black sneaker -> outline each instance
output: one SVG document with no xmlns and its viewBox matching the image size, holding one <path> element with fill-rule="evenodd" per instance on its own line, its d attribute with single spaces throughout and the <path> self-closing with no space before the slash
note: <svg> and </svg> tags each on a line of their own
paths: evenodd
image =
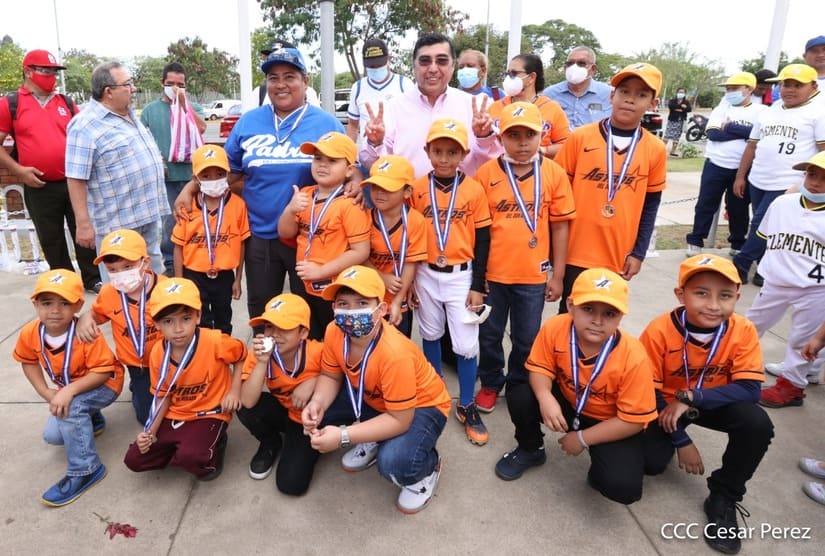
<svg viewBox="0 0 825 556">
<path fill-rule="evenodd" d="M 99 281 L 89 287 L 85 288 L 87 292 L 94 294 L 98 294 L 102 288 L 103 284 L 101 281 Z"/>
<path fill-rule="evenodd" d="M 266 479 L 270 474 L 273 468 L 276 457 L 280 447 L 268 442 L 261 442 L 258 449 L 249 464 L 249 474 L 252 479 L 259 480 Z"/>
<path fill-rule="evenodd" d="M 524 449 L 519 446 L 514 450 L 503 455 L 496 465 L 495 470 L 496 475 L 500 478 L 508 481 L 515 480 L 521 477 L 524 472 L 531 467 L 543 465 L 546 461 L 546 455 L 544 447 L 530 451 Z"/>
<path fill-rule="evenodd" d="M 758 287 L 762 287 L 764 284 L 764 277 L 762 276 L 757 272 L 756 272 L 752 280 L 752 284 Z"/>
<path fill-rule="evenodd" d="M 748 271 L 743 269 L 740 267 L 735 265 L 736 268 L 742 285 L 744 285 L 748 284 Z"/>
<path fill-rule="evenodd" d="M 726 554 L 737 554 L 741 548 L 740 530 L 736 515 L 738 511 L 744 519 L 751 516 L 746 509 L 735 501 L 720 494 L 711 492 L 704 502 L 704 508 L 708 521 L 707 526 L 703 529 L 704 539 L 711 548 Z"/>
<path fill-rule="evenodd" d="M 206 475 L 198 478 L 202 481 L 211 481 L 217 478 L 222 473 L 224 462 L 224 457 L 228 439 L 228 435 L 224 433 L 218 441 L 216 446 L 217 454 L 215 461 L 215 469 Z"/>
</svg>

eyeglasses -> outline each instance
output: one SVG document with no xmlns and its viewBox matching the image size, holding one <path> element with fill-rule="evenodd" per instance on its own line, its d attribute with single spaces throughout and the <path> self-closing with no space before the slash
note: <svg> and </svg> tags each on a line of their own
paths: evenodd
<svg viewBox="0 0 825 556">
<path fill-rule="evenodd" d="M 37 73 L 43 75 L 51 76 L 56 75 L 58 70 L 56 68 L 36 66 L 32 66 L 32 70 Z"/>
<path fill-rule="evenodd" d="M 508 70 L 504 72 L 503 71 L 502 78 L 505 78 L 509 76 L 509 77 L 514 78 L 518 77 L 521 74 L 525 74 L 529 73 L 523 70 Z"/>
<path fill-rule="evenodd" d="M 421 67 L 429 67 L 434 63 L 440 67 L 445 67 L 451 64 L 453 60 L 448 56 L 444 55 L 442 56 L 438 56 L 434 59 L 429 56 L 421 56 L 416 59 L 416 64 Z"/>
<path fill-rule="evenodd" d="M 135 83 L 131 80 L 121 84 L 117 84 L 109 86 L 110 88 L 125 87 L 132 89 L 130 88 L 135 88 Z"/>
<path fill-rule="evenodd" d="M 569 60 L 564 63 L 564 67 L 567 68 L 572 67 L 570 66 L 576 65 L 580 67 L 585 68 L 591 65 L 589 62 L 580 60 L 578 61 Z"/>
</svg>

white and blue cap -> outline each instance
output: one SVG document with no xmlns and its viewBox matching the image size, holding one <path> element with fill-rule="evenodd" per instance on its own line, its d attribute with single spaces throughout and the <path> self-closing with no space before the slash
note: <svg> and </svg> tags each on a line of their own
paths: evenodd
<svg viewBox="0 0 825 556">
<path fill-rule="evenodd" d="M 299 69 L 302 73 L 306 74 L 306 65 L 302 55 L 298 49 L 291 47 L 284 47 L 279 49 L 274 50 L 268 54 L 261 66 L 261 70 L 265 75 L 271 67 L 276 64 L 286 64 L 291 65 Z"/>
</svg>

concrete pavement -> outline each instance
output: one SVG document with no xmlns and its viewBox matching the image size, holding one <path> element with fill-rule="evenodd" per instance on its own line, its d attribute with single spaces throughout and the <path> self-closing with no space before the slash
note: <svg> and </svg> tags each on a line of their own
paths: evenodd
<svg viewBox="0 0 825 556">
<path fill-rule="evenodd" d="M 504 400 L 500 399 L 496 411 L 484 419 L 492 436 L 488 445 L 480 448 L 469 443 L 452 415 L 438 445 L 445 463 L 436 495 L 427 509 L 414 516 L 404 516 L 393 507 L 398 490 L 371 469 L 355 475 L 342 472 L 338 453 L 322 456 L 308 494 L 292 499 L 276 492 L 273 476 L 261 482 L 249 479 L 246 467 L 257 445 L 237 420 L 231 424 L 224 473 L 212 483 L 199 483 L 178 469 L 135 474 L 121 463 L 127 447 L 138 431 L 127 390 L 105 413 L 109 425 L 96 444 L 109 473 L 103 481 L 70 506 L 54 509 L 41 505 L 39 496 L 65 472 L 64 450 L 46 445 L 40 439 L 48 408 L 34 392 L 11 356 L 19 329 L 34 316 L 28 297 L 35 278 L 0 272 L 0 356 L 0 376 L 5 386 L 0 392 L 0 491 L 4 502 L 0 514 L 0 538 L 6 554 L 215 554 L 242 553 L 353 554 L 466 554 L 600 553 L 605 554 L 712 554 L 701 539 L 704 516 L 701 507 L 706 491 L 704 478 L 684 474 L 674 463 L 662 476 L 646 479 L 643 500 L 628 507 L 608 501 L 586 485 L 587 454 L 572 459 L 560 453 L 554 432 L 546 435 L 548 463 L 510 484 L 495 477 L 493 467 L 501 455 L 515 446 Z M 751 537 L 743 542 L 743 554 L 820 554 L 825 532 L 823 507 L 809 500 L 799 489 L 806 476 L 795 467 L 799 456 L 825 457 L 825 438 L 814 424 L 825 419 L 825 386 L 810 387 L 804 407 L 770 410 L 777 434 L 742 503 L 750 512 Z M 631 282 L 630 313 L 622 324 L 628 332 L 638 335 L 650 319 L 676 304 L 672 292 L 683 251 L 663 251 L 646 261 L 640 275 Z M 692 201 L 698 189 L 698 174 L 672 174 L 658 222 L 687 224 L 692 218 Z M 725 435 L 699 429 L 691 431 L 709 472 L 719 466 Z M 787 317 L 762 338 L 766 362 L 781 360 L 789 326 Z M 136 538 L 109 537 L 95 514 L 139 528 Z M 689 530 L 699 539 L 667 540 L 661 532 L 666 523 L 700 524 Z M 791 540 L 790 534 L 765 527 L 810 527 L 811 540 Z M 239 337 L 248 337 L 243 301 L 235 304 L 235 328 Z M 744 287 L 738 311 L 744 312 L 758 290 L 752 284 Z M 451 393 L 458 391 L 454 373 L 446 372 Z M 556 313 L 555 303 L 547 305 L 544 316 Z"/>
</svg>

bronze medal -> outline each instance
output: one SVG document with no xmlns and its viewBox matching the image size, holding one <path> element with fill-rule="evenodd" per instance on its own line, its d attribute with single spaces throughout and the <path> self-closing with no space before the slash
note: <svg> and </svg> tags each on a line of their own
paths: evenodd
<svg viewBox="0 0 825 556">
<path fill-rule="evenodd" d="M 214 268 L 210 268 L 206 273 L 207 277 L 211 279 L 215 279 L 218 275 L 218 271 Z"/>
<path fill-rule="evenodd" d="M 448 260 L 446 256 L 442 254 L 437 257 L 435 263 L 438 268 L 444 268 L 447 266 Z"/>
<path fill-rule="evenodd" d="M 613 204 L 607 203 L 602 208 L 601 213 L 603 217 L 608 218 L 612 218 L 615 214 L 615 208 Z"/>
<path fill-rule="evenodd" d="M 537 246 L 538 242 L 537 238 L 534 236 L 532 236 L 528 243 L 529 248 L 533 249 L 534 248 Z"/>
</svg>

